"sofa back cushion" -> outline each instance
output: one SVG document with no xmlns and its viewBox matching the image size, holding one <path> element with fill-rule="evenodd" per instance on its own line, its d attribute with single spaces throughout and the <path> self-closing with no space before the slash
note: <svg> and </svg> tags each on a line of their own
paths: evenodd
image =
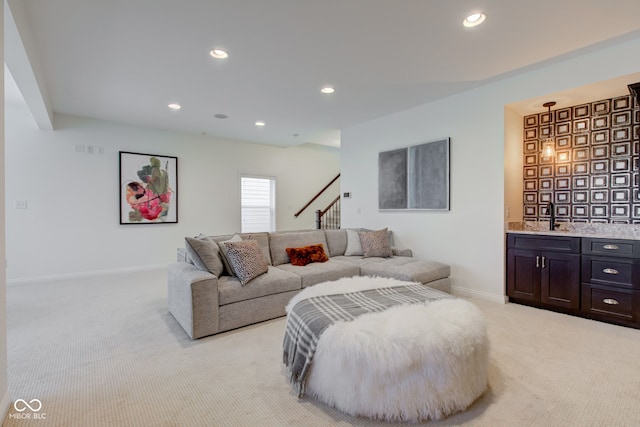
<svg viewBox="0 0 640 427">
<path fill-rule="evenodd" d="M 328 254 L 332 257 L 337 256 L 344 255 L 347 247 L 347 233 L 345 229 L 341 229 L 333 230 L 328 229 L 324 231 L 328 247 Z"/>
<path fill-rule="evenodd" d="M 286 248 L 296 248 L 306 246 L 321 244 L 326 248 L 328 247 L 324 232 L 321 230 L 315 230 L 311 231 L 289 232 L 283 232 L 271 233 L 269 236 L 269 241 L 271 252 L 271 260 L 273 266 L 290 263 L 290 259 L 286 251 Z"/>
</svg>

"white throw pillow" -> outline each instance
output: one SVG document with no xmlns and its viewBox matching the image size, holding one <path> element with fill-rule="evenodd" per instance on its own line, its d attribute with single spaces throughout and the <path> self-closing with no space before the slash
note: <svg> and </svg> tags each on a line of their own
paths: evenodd
<svg viewBox="0 0 640 427">
<path fill-rule="evenodd" d="M 347 246 L 344 255 L 349 256 L 362 256 L 363 254 L 361 243 L 358 231 L 350 229 L 347 229 Z"/>
</svg>

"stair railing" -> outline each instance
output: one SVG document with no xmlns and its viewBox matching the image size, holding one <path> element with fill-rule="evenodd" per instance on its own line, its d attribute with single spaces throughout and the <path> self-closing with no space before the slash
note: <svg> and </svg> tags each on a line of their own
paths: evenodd
<svg viewBox="0 0 640 427">
<path fill-rule="evenodd" d="M 316 210 L 316 229 L 340 229 L 340 196 L 339 196 L 331 202 L 324 210 Z"/>
<path fill-rule="evenodd" d="M 335 178 L 334 178 L 321 190 L 307 203 L 306 202 L 305 206 L 296 213 L 294 215 L 296 218 L 303 212 L 320 196 L 340 177 L 340 173 L 339 172 Z"/>
</svg>

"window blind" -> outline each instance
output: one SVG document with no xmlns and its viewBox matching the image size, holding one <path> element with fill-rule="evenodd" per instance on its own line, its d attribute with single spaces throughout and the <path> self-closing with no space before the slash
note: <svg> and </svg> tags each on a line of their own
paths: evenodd
<svg viewBox="0 0 640 427">
<path fill-rule="evenodd" d="M 241 222 L 242 232 L 254 232 L 275 231 L 275 179 L 267 177 L 259 177 L 241 176 Z"/>
</svg>

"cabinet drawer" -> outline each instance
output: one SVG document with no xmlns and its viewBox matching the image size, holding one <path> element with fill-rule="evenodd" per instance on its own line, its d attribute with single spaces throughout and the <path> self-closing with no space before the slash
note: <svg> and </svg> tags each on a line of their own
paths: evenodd
<svg viewBox="0 0 640 427">
<path fill-rule="evenodd" d="M 580 244 L 581 238 L 577 237 L 560 236 L 538 235 L 523 234 L 513 233 L 509 233 L 507 237 L 507 244 L 508 248 L 526 249 L 533 250 L 547 250 L 559 252 L 578 253 L 580 252 Z"/>
<path fill-rule="evenodd" d="M 615 289 L 587 284 L 583 284 L 582 288 L 581 311 L 589 313 L 608 316 L 613 318 L 631 321 L 635 321 L 640 320 L 637 311 L 639 309 L 634 310 L 634 304 L 638 302 L 640 296 L 640 292 L 621 289 Z"/>
<path fill-rule="evenodd" d="M 582 238 L 582 252 L 585 254 L 612 256 L 629 257 L 640 258 L 640 241 L 630 240 L 611 239 L 589 238 Z"/>
<path fill-rule="evenodd" d="M 621 258 L 597 257 L 584 255 L 582 257 L 582 282 L 588 282 L 596 284 L 638 289 L 640 289 L 640 260 Z"/>
</svg>

